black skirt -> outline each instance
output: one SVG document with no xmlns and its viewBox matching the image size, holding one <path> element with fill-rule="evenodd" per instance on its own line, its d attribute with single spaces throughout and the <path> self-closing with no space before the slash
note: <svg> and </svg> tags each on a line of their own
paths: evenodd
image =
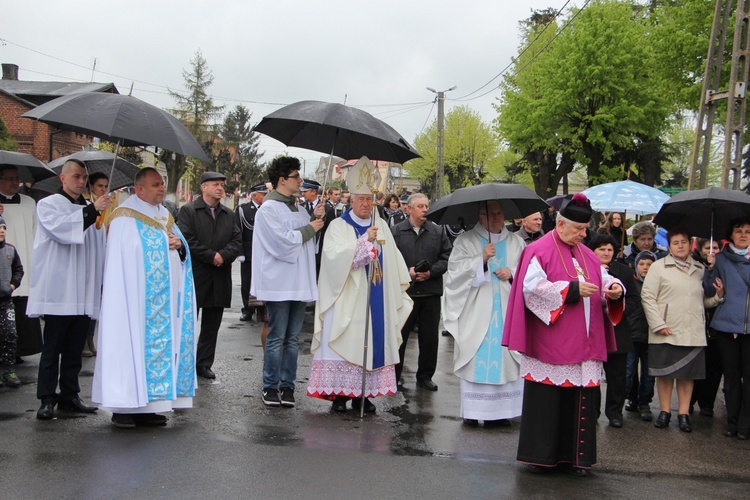
<svg viewBox="0 0 750 500">
<path fill-rule="evenodd" d="M 704 347 L 686 346 L 678 346 L 670 344 L 649 344 L 648 352 L 649 376 L 689 380 L 699 380 L 705 378 L 705 366 Z"/>
<path fill-rule="evenodd" d="M 599 387 L 586 388 L 576 387 L 567 388 L 533 382 L 526 380 L 524 384 L 523 409 L 517 457 L 518 461 L 529 464 L 551 467 L 561 464 L 568 464 L 581 468 L 589 468 L 596 463 L 596 402 L 595 393 Z"/>
</svg>

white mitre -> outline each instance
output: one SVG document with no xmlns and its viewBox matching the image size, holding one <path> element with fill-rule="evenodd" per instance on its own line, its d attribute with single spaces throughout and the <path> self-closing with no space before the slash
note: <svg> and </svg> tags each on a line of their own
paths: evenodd
<svg viewBox="0 0 750 500">
<path fill-rule="evenodd" d="M 376 166 L 364 155 L 357 162 L 349 171 L 346 178 L 347 186 L 351 194 L 367 194 L 371 195 L 377 191 L 377 187 L 380 183 L 380 174 Z"/>
</svg>

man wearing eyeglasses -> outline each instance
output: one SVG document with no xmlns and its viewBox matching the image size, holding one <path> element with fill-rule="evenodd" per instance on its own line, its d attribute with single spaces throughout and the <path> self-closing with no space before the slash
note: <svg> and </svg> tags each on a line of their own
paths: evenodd
<svg viewBox="0 0 750 500">
<path fill-rule="evenodd" d="M 253 239 L 253 250 L 251 294 L 265 302 L 269 320 L 269 329 L 264 352 L 262 401 L 268 407 L 295 407 L 294 394 L 298 352 L 298 340 L 304 318 L 307 303 L 316 301 L 318 297 L 315 275 L 315 257 L 314 236 L 323 227 L 324 205 L 320 202 L 310 215 L 302 206 L 297 204 L 295 196 L 299 191 L 301 184 L 299 159 L 290 157 L 278 157 L 273 160 L 268 170 L 269 179 L 274 189 L 265 198 L 256 215 Z"/>
<path fill-rule="evenodd" d="M 26 314 L 28 300 L 30 275 L 32 268 L 32 251 L 37 222 L 35 201 L 30 197 L 19 193 L 20 187 L 20 177 L 17 167 L 10 165 L 2 165 L 0 169 L 0 213 L 8 224 L 6 240 L 14 245 L 24 268 L 25 276 L 20 285 L 14 292 L 12 297 L 15 313 L 18 338 L 16 352 L 16 357 L 32 355 L 41 352 L 43 343 L 40 322 L 38 318 L 29 318 Z"/>
</svg>

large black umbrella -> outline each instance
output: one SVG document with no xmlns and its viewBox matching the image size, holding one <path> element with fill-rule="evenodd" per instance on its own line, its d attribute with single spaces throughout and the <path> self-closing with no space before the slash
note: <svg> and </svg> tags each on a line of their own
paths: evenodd
<svg viewBox="0 0 750 500">
<path fill-rule="evenodd" d="M 196 140 L 179 120 L 167 112 L 132 96 L 118 94 L 94 92 L 72 94 L 55 99 L 39 106 L 20 116 L 27 118 L 36 119 L 58 128 L 92 136 L 116 143 L 120 146 L 157 146 L 178 154 L 194 157 L 204 162 L 211 163 L 210 159 Z"/>
<path fill-rule="evenodd" d="M 466 227 L 475 224 L 478 220 L 480 202 L 496 200 L 502 203 L 505 219 L 518 219 L 548 209 L 548 204 L 531 190 L 525 186 L 516 184 L 499 184 L 491 183 L 461 188 L 435 202 L 426 215 L 428 219 L 440 224 L 461 224 Z"/>
<path fill-rule="evenodd" d="M 19 173 L 20 182 L 37 182 L 44 179 L 58 175 L 42 162 L 30 154 L 0 150 L 0 166 L 10 165 L 16 167 Z"/>
<path fill-rule="evenodd" d="M 286 106 L 264 117 L 254 130 L 276 139 L 288 146 L 309 149 L 338 156 L 345 159 L 356 159 L 365 156 L 373 160 L 389 161 L 402 164 L 408 160 L 421 157 L 398 132 L 386 123 L 361 110 L 340 104 L 317 101 L 301 101 Z"/>
<path fill-rule="evenodd" d="M 663 204 L 653 221 L 657 225 L 669 229 L 673 227 L 685 227 L 695 236 L 710 238 L 724 238 L 729 232 L 733 221 L 742 217 L 750 217 L 750 196 L 741 191 L 712 187 L 705 189 L 679 193 Z"/>
<path fill-rule="evenodd" d="M 74 159 L 84 162 L 89 175 L 96 172 L 106 173 L 109 179 L 109 190 L 114 190 L 133 185 L 135 176 L 141 168 L 121 157 L 116 157 L 113 153 L 106 151 L 80 151 L 68 156 L 56 159 L 48 164 L 57 176 L 62 170 L 63 164 L 70 159 Z M 57 192 L 62 186 L 59 176 L 36 183 L 33 188 L 48 192 Z M 112 170 L 113 159 L 116 167 Z"/>
</svg>

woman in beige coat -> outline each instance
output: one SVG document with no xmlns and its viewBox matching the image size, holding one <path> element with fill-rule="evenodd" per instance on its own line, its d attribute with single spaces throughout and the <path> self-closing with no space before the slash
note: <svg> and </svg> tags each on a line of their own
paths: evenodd
<svg viewBox="0 0 750 500">
<path fill-rule="evenodd" d="M 649 375 L 655 376 L 661 412 L 653 425 L 658 428 L 668 427 L 671 416 L 670 406 L 673 388 L 676 380 L 678 403 L 678 415 L 679 429 L 684 432 L 692 432 L 688 414 L 694 380 L 705 378 L 704 348 L 706 344 L 704 307 L 715 307 L 725 293 L 719 282 L 716 286 L 717 294 L 713 297 L 705 299 L 702 284 L 705 266 L 690 256 L 691 241 L 689 232 L 683 228 L 673 228 L 668 232 L 669 255 L 655 262 L 651 267 L 642 287 L 642 304 L 649 326 Z"/>
</svg>

